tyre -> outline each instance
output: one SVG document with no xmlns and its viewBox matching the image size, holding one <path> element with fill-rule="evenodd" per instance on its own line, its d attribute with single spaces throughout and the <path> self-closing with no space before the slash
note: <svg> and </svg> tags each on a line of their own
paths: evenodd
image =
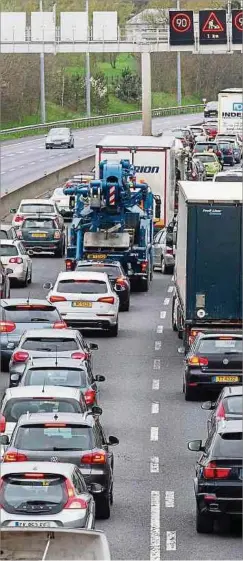
<svg viewBox="0 0 243 561">
<path fill-rule="evenodd" d="M 212 533 L 213 531 L 214 521 L 212 517 L 206 514 L 200 512 L 200 511 L 197 505 L 196 516 L 196 529 L 198 533 Z"/>
<path fill-rule="evenodd" d="M 110 497 L 108 492 L 105 493 L 107 494 L 105 494 L 96 501 L 96 517 L 100 519 L 109 519 L 110 517 Z"/>
<path fill-rule="evenodd" d="M 184 384 L 184 390 L 185 400 L 188 401 L 193 401 L 195 399 L 196 395 L 196 394 L 195 390 L 187 386 L 187 384 Z"/>
<path fill-rule="evenodd" d="M 173 267 L 171 266 L 166 265 L 165 262 L 164 258 L 162 256 L 161 261 L 161 273 L 164 274 L 172 274 L 173 270 Z"/>
<path fill-rule="evenodd" d="M 177 332 L 178 331 L 177 324 L 175 318 L 175 299 L 173 296 L 172 305 L 172 328 L 174 332 Z"/>
<path fill-rule="evenodd" d="M 28 270 L 27 270 L 25 278 L 21 283 L 21 286 L 26 287 L 27 287 L 28 283 Z"/>
<path fill-rule="evenodd" d="M 230 162 L 230 166 L 233 167 L 234 166 L 234 162 Z"/>
<path fill-rule="evenodd" d="M 110 327 L 109 329 L 109 333 L 110 337 L 117 337 L 118 333 L 118 321 L 115 325 Z"/>
<path fill-rule="evenodd" d="M 32 282 L 32 271 L 31 269 L 30 274 L 28 280 L 28 284 L 31 284 Z"/>
<path fill-rule="evenodd" d="M 58 258 L 62 258 L 63 256 L 63 244 L 62 246 L 56 249 L 54 253 L 54 256 Z"/>
<path fill-rule="evenodd" d="M 129 311 L 130 305 L 130 298 L 126 303 L 121 306 L 120 311 L 124 311 L 123 312 Z"/>
<path fill-rule="evenodd" d="M 149 288 L 149 278 L 147 275 L 146 279 L 140 279 L 140 281 L 139 285 L 140 291 L 144 292 L 148 292 Z"/>
</svg>

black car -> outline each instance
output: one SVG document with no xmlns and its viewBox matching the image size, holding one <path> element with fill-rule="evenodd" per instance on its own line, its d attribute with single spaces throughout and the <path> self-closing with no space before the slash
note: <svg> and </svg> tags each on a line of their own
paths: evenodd
<svg viewBox="0 0 243 561">
<path fill-rule="evenodd" d="M 238 420 L 243 418 L 243 413 L 242 386 L 227 386 L 223 388 L 216 402 L 214 401 L 208 401 L 203 403 L 201 407 L 205 410 L 210 410 L 211 413 L 207 421 L 207 428 L 209 434 L 212 429 L 215 430 L 216 424 L 223 419 L 227 420 Z"/>
<path fill-rule="evenodd" d="M 242 421 L 221 421 L 217 426 L 216 430 L 211 432 L 203 446 L 202 440 L 195 440 L 188 443 L 189 450 L 194 451 L 201 451 L 202 453 L 196 464 L 196 476 L 194 480 L 194 486 L 196 502 L 196 528 L 198 533 L 212 533 L 214 529 L 214 521 L 218 520 L 219 523 L 227 520 L 242 519 L 242 482 L 243 478 L 242 459 Z"/>
<path fill-rule="evenodd" d="M 226 141 L 224 143 L 223 141 L 218 143 L 219 148 L 222 153 L 224 162 L 224 164 L 228 164 L 232 167 L 234 165 L 235 161 L 234 155 L 233 148 L 230 143 Z"/>
<path fill-rule="evenodd" d="M 199 333 L 192 344 L 185 358 L 185 369 L 183 383 L 183 389 L 186 400 L 190 400 L 199 395 L 199 391 L 206 390 L 220 391 L 225 385 L 242 385 L 242 334 L 224 333 Z"/>
<path fill-rule="evenodd" d="M 96 501 L 96 513 L 99 518 L 106 519 L 110 517 L 110 506 L 113 502 L 113 475 L 114 459 L 109 447 L 119 443 L 118 439 L 113 436 L 106 438 L 103 429 L 98 421 L 94 419 L 92 415 L 80 419 L 80 413 L 62 413 L 53 415 L 53 413 L 38 413 L 29 415 L 22 415 L 19 419 L 10 441 L 9 445 L 4 456 L 4 461 L 42 461 L 65 462 L 75 464 L 79 467 L 87 485 L 98 482 L 103 488 Z M 8 446 L 6 437 L 4 443 Z"/>
<path fill-rule="evenodd" d="M 119 311 L 129 311 L 130 303 L 130 282 L 128 277 L 125 273 L 121 264 L 119 261 L 96 261 L 88 260 L 86 261 L 79 261 L 76 267 L 76 271 L 86 271 L 99 272 L 106 273 L 108 276 L 113 289 L 117 294 L 119 298 L 120 303 Z"/>
<path fill-rule="evenodd" d="M 205 118 L 212 117 L 218 117 L 218 102 L 216 101 L 211 101 L 206 104 L 204 111 L 204 116 Z"/>
<path fill-rule="evenodd" d="M 61 228 L 59 221 L 53 217 L 42 214 L 38 216 L 29 216 L 23 219 L 19 228 L 16 233 L 19 240 L 20 239 L 26 249 L 31 250 L 35 253 L 44 252 L 54 252 L 55 257 L 61 257 L 64 255 L 65 247 L 65 229 L 64 224 Z"/>
</svg>

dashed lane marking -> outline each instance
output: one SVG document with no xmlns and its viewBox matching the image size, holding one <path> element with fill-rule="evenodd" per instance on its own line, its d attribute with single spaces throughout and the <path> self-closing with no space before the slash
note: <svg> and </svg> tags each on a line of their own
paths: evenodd
<svg viewBox="0 0 243 561">
<path fill-rule="evenodd" d="M 150 561 L 160 561 L 160 491 L 151 491 L 151 509 L 150 532 Z"/>
<path fill-rule="evenodd" d="M 168 508 L 173 508 L 174 506 L 174 491 L 166 491 L 165 496 L 165 507 Z"/>
<path fill-rule="evenodd" d="M 159 379 L 153 379 L 152 384 L 152 390 L 159 390 L 159 387 L 160 383 Z"/>
<path fill-rule="evenodd" d="M 161 311 L 160 314 L 160 319 L 165 319 L 166 317 L 166 311 Z"/>
<path fill-rule="evenodd" d="M 157 328 L 157 332 L 158 334 L 162 334 L 163 332 L 163 325 L 158 325 Z"/>
<path fill-rule="evenodd" d="M 174 288 L 173 286 L 169 286 L 168 289 L 168 293 L 172 293 Z"/>
<path fill-rule="evenodd" d="M 150 473 L 159 473 L 159 457 L 155 456 L 152 456 L 150 462 Z"/>
<path fill-rule="evenodd" d="M 154 359 L 153 365 L 153 369 L 156 370 L 160 370 L 161 364 L 161 363 L 160 359 Z"/>
<path fill-rule="evenodd" d="M 163 305 L 169 305 L 170 299 L 171 298 L 165 298 L 163 303 L 165 304 Z"/>
<path fill-rule="evenodd" d="M 160 350 L 161 349 L 161 345 L 162 345 L 161 341 L 155 341 L 155 351 Z"/>
<path fill-rule="evenodd" d="M 8 171 L 11 172 L 15 171 L 16 168 L 13 168 Z"/>
<path fill-rule="evenodd" d="M 158 441 L 158 427 L 151 427 L 150 436 L 150 441 L 154 442 L 157 441 Z"/>
<path fill-rule="evenodd" d="M 159 402 L 152 402 L 151 407 L 151 414 L 158 414 L 159 412 Z"/>
<path fill-rule="evenodd" d="M 176 531 L 167 531 L 166 534 L 166 550 L 169 551 L 175 551 L 176 549 Z"/>
</svg>

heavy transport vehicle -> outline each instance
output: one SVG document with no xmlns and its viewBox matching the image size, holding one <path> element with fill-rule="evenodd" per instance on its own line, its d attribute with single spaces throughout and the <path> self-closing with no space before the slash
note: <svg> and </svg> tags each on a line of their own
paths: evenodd
<svg viewBox="0 0 243 561">
<path fill-rule="evenodd" d="M 173 328 L 183 340 L 186 352 L 197 334 L 202 331 L 242 329 L 242 244 L 241 240 L 242 222 L 242 188 L 240 183 L 200 182 L 181 182 L 179 186 L 179 208 L 177 225 L 174 231 L 175 261 L 174 280 L 175 284 L 172 305 L 172 324 Z"/>
<path fill-rule="evenodd" d="M 230 89 L 221 90 L 218 95 L 218 131 L 220 134 L 224 134 L 239 133 L 242 137 L 242 125 L 243 103 L 243 92 L 242 88 L 228 88 Z"/>
<path fill-rule="evenodd" d="M 147 291 L 152 278 L 153 266 L 153 254 L 152 250 L 153 234 L 153 210 L 154 196 L 146 182 L 137 183 L 135 175 L 135 169 L 129 160 L 120 160 L 116 162 L 110 162 L 106 160 L 99 163 L 100 178 L 92 181 L 88 184 L 82 184 L 65 188 L 63 193 L 71 195 L 71 202 L 75 198 L 75 207 L 69 240 L 67 246 L 66 270 L 74 270 L 79 260 L 91 260 L 100 261 L 108 258 L 120 262 L 125 272 L 129 277 L 130 281 L 143 291 Z"/>
</svg>

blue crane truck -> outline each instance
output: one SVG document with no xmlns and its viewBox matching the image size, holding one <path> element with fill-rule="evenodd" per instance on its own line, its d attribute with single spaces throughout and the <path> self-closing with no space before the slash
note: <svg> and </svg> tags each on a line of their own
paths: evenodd
<svg viewBox="0 0 243 561">
<path fill-rule="evenodd" d="M 174 290 L 172 305 L 172 327 L 184 341 L 185 353 L 199 332 L 242 329 L 242 187 L 241 183 L 199 182 L 181 182 L 179 184 L 179 206 L 176 231 L 174 231 L 175 253 Z"/>
<path fill-rule="evenodd" d="M 144 182 L 136 183 L 136 178 L 134 174 L 134 169 L 129 160 L 122 160 L 118 162 L 103 160 L 100 164 L 100 178 L 85 184 L 76 185 L 64 188 L 64 193 L 70 195 L 70 202 L 74 207 L 74 214 L 67 246 L 66 263 L 66 270 L 74 270 L 78 261 L 83 260 L 111 260 L 120 261 L 133 286 L 143 291 L 147 291 L 153 274 L 153 205 L 154 197 L 148 185 Z M 156 199 L 156 204 L 160 203 Z"/>
</svg>

